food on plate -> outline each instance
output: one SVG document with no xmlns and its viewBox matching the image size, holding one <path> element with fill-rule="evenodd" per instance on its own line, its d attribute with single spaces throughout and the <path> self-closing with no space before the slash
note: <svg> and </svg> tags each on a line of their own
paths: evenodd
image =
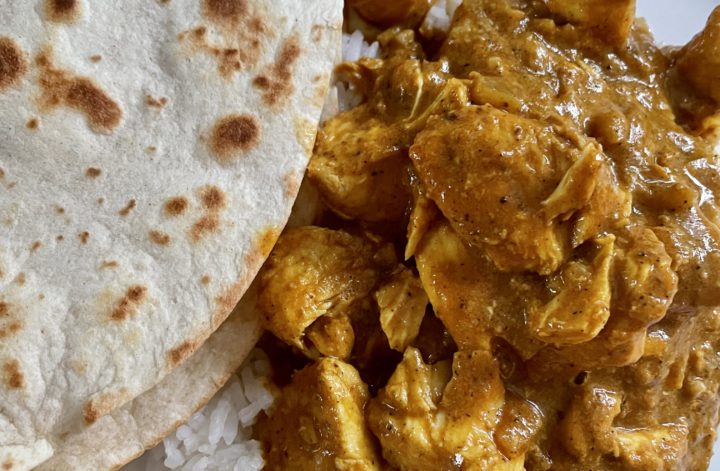
<svg viewBox="0 0 720 471">
<path fill-rule="evenodd" d="M 311 357 L 322 355 L 343 358 L 349 356 L 355 337 L 351 323 L 360 321 L 368 315 L 367 298 L 383 273 L 397 264 L 393 248 L 387 244 L 383 247 L 361 236 L 355 236 L 345 232 L 308 226 L 288 230 L 278 242 L 259 279 L 259 295 L 257 303 L 257 310 L 267 327 L 281 339 L 301 350 Z"/>
<path fill-rule="evenodd" d="M 333 64 L 339 52 L 342 4 L 334 0 L 308 2 L 182 0 L 105 2 L 61 1 L 14 2 L 0 0 L 0 285 L 0 467 L 5 470 L 44 469 L 112 469 L 126 463 L 186 419 L 220 387 L 241 362 L 260 334 L 255 315 L 237 311 L 212 340 L 205 342 L 228 317 L 257 272 L 287 220 L 309 158 Z M 219 353 L 218 342 L 229 344 Z M 185 362 L 197 350 L 201 354 Z"/>
<path fill-rule="evenodd" d="M 371 435 L 365 425 L 364 412 L 369 396 L 367 386 L 361 379 L 356 368 L 336 358 L 325 357 L 293 376 L 291 385 L 275 405 L 273 419 L 260 426 L 259 435 L 274 445 L 265 453 L 266 469 L 349 469 L 380 470 L 380 459 Z M 287 453 L 288 448 L 299 451 L 292 454 Z"/>
<path fill-rule="evenodd" d="M 456 2 L 398 2 L 388 9 L 382 1 L 347 2 L 372 26 L 363 29 L 377 45 L 360 45 L 355 33 L 345 41 L 354 60 L 337 66 L 341 112 L 321 125 L 307 175 L 328 208 L 315 224 L 283 233 L 259 279 L 261 322 L 272 334 L 262 341 L 276 367 L 280 397 L 258 427 L 270 469 L 329 469 L 610 470 L 707 469 L 719 414 L 720 286 L 720 167 L 713 148 L 720 99 L 717 95 L 720 8 L 712 14 L 705 29 L 685 47 L 672 50 L 657 47 L 644 22 L 634 18 L 635 1 L 466 0 L 456 9 Z"/>
<path fill-rule="evenodd" d="M 157 436 L 161 430 L 165 437 L 154 447 L 121 469 L 125 471 L 158 471 L 164 469 L 178 469 L 185 471 L 199 468 L 213 470 L 257 471 L 264 468 L 263 452 L 254 427 L 259 416 L 272 407 L 277 390 L 269 379 L 273 371 L 266 354 L 257 348 L 246 354 L 253 343 L 238 338 L 239 332 L 254 341 L 258 335 L 259 324 L 256 310 L 257 288 L 254 282 L 229 317 L 191 357 L 167 376 L 161 383 L 124 406 L 121 410 L 100 420 L 107 422 L 125 422 L 125 412 L 132 411 L 140 436 Z M 296 227 L 312 223 L 319 202 L 317 193 L 306 183 L 302 183 L 287 226 Z M 106 433 L 98 434 L 96 427 L 91 427 L 72 437 L 73 443 L 80 447 L 93 446 L 107 450 L 128 443 L 126 431 L 110 425 L 106 432 L 124 434 L 124 438 L 108 437 Z M 107 460 L 106 456 L 63 453 L 63 466 L 75 469 L 100 469 L 108 466 L 90 460 Z M 181 424 L 188 411 L 188 403 L 201 408 Z M 42 465 L 52 470 L 52 465 L 59 466 L 57 460 L 50 460 Z M 248 329 L 248 324 L 254 325 L 257 329 Z"/>
<path fill-rule="evenodd" d="M 349 0 L 348 4 L 356 10 L 362 16 L 374 22 L 390 24 L 404 22 L 419 22 L 426 14 L 430 7 L 432 2 L 429 0 L 396 0 L 392 2 L 386 2 L 379 0 Z"/>
</svg>

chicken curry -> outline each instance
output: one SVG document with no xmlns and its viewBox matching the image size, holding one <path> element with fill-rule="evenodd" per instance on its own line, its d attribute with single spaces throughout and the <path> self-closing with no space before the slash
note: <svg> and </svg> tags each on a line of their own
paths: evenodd
<svg viewBox="0 0 720 471">
<path fill-rule="evenodd" d="M 361 104 L 326 121 L 319 134 L 307 176 L 329 209 L 317 225 L 290 229 L 281 237 L 260 276 L 259 311 L 272 338 L 264 340 L 278 367 L 300 371 L 279 381 L 282 389 L 274 410 L 259 426 L 268 469 L 327 470 L 703 470 L 708 466 L 718 420 L 720 371 L 720 192 L 720 165 L 713 149 L 720 95 L 720 8 L 713 13 L 704 31 L 683 48 L 667 51 L 656 46 L 643 21 L 634 19 L 634 0 L 465 0 L 455 13 L 449 31 L 438 33 L 422 22 L 431 2 L 354 0 L 358 13 L 379 28 L 380 56 L 340 65 L 336 75 L 362 98 Z"/>
</svg>

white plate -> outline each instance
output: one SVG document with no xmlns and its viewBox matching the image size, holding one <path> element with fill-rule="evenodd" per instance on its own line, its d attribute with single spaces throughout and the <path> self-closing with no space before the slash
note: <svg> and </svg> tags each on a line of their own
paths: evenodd
<svg viewBox="0 0 720 471">
<path fill-rule="evenodd" d="M 679 2 L 675 0 L 637 0 L 638 16 L 645 16 L 657 40 L 663 44 L 674 45 L 682 45 L 686 43 L 698 32 L 702 29 L 712 9 L 720 4 L 719 0 L 686 0 Z M 710 464 L 709 471 L 720 471 L 720 441 L 715 445 L 715 455 Z"/>
</svg>

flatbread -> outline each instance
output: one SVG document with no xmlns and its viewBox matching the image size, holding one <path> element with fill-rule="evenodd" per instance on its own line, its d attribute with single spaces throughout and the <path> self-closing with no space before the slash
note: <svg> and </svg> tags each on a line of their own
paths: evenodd
<svg viewBox="0 0 720 471">
<path fill-rule="evenodd" d="M 252 0 L 129 0 L 121 2 L 68 0 L 0 1 L 0 330 L 0 465 L 5 469 L 27 469 L 47 460 L 62 440 L 101 420 L 152 387 L 190 356 L 224 321 L 252 280 L 286 222 L 310 153 L 340 34 L 341 0 L 292 1 Z"/>
<path fill-rule="evenodd" d="M 95 424 L 63 437 L 55 442 L 55 452 L 51 458 L 37 467 L 37 471 L 71 470 L 76 471 L 96 471 L 115 468 L 129 462 L 148 449 L 154 446 L 188 420 L 193 413 L 203 407 L 241 365 L 261 334 L 261 328 L 255 308 L 257 295 L 256 283 L 253 283 L 228 318 L 190 358 L 170 373 L 157 385 L 126 404 L 119 409 L 99 419 Z M 315 223 L 322 210 L 319 192 L 304 179 L 286 227 L 299 227 Z"/>
<path fill-rule="evenodd" d="M 255 291 L 251 288 L 232 314 L 189 359 L 169 374 L 157 385 L 115 411 L 101 418 L 93 425 L 63 438 L 55 443 L 55 453 L 50 459 L 37 467 L 37 471 L 71 470 L 76 471 L 95 471 L 113 469 L 130 461 L 171 433 L 197 410 L 206 404 L 240 366 L 259 336 L 260 330 L 259 322 L 254 314 Z"/>
</svg>

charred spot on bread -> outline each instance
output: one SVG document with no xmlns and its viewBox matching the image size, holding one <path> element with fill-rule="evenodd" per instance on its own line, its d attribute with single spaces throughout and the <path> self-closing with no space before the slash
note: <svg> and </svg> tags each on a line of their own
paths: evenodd
<svg viewBox="0 0 720 471">
<path fill-rule="evenodd" d="M 190 235 L 192 241 L 197 242 L 199 241 L 207 235 L 218 231 L 220 226 L 220 220 L 217 214 L 208 214 L 203 216 L 191 226 Z"/>
<path fill-rule="evenodd" d="M 232 162 L 236 156 L 249 151 L 259 143 L 261 135 L 260 127 L 256 118 L 247 114 L 235 114 L 226 116 L 217 121 L 211 133 L 210 146 L 215 159 L 221 163 L 227 164 Z"/>
<path fill-rule="evenodd" d="M 45 0 L 45 13 L 50 21 L 58 23 L 71 23 L 77 20 L 81 13 L 80 0 Z"/>
<path fill-rule="evenodd" d="M 0 92 L 2 92 L 18 83 L 21 78 L 27 71 L 28 63 L 25 55 L 14 40 L 8 37 L 4 37 L 0 36 Z"/>
<path fill-rule="evenodd" d="M 190 341 L 185 341 L 178 346 L 168 351 L 167 356 L 167 360 L 170 366 L 173 367 L 179 364 L 193 353 L 196 347 L 194 342 Z"/>
<path fill-rule="evenodd" d="M 120 124 L 123 114 L 119 104 L 104 90 L 90 78 L 78 76 L 68 71 L 57 68 L 52 64 L 52 57 L 49 47 L 45 47 L 34 60 L 40 70 L 38 82 L 41 90 L 39 101 L 43 109 L 48 110 L 63 106 L 76 110 L 84 114 L 91 129 L 97 132 L 104 133 L 110 132 Z"/>
<path fill-rule="evenodd" d="M 261 91 L 262 97 L 266 105 L 275 108 L 282 106 L 290 96 L 294 90 L 293 79 L 293 73 L 294 67 L 301 53 L 298 36 L 292 36 L 283 42 L 274 64 L 268 68 L 266 72 L 255 77 L 252 84 Z"/>
<path fill-rule="evenodd" d="M 166 215 L 173 217 L 183 214 L 186 210 L 189 204 L 187 198 L 180 196 L 175 196 L 177 197 L 172 197 L 167 200 L 164 205 L 164 211 Z"/>
<path fill-rule="evenodd" d="M 242 21 L 248 13 L 248 0 L 203 0 L 203 14 L 205 18 L 213 22 L 225 24 L 236 25 Z"/>
<path fill-rule="evenodd" d="M 169 245 L 171 241 L 171 237 L 166 233 L 156 230 L 150 230 L 148 234 L 149 239 L 154 243 L 158 245 Z"/>
<path fill-rule="evenodd" d="M 225 193 L 219 188 L 215 186 L 209 185 L 201 189 L 200 194 L 201 199 L 204 209 L 211 211 L 221 209 L 227 205 Z"/>
<path fill-rule="evenodd" d="M 130 199 L 124 208 L 119 211 L 118 214 L 123 217 L 124 217 L 128 216 L 131 211 L 136 207 L 136 200 L 134 199 Z"/>
<path fill-rule="evenodd" d="M 128 287 L 124 295 L 117 303 L 111 313 L 110 318 L 115 321 L 122 321 L 136 313 L 137 309 L 145 299 L 147 295 L 147 287 L 136 284 Z"/>
<path fill-rule="evenodd" d="M 100 168 L 88 167 L 85 172 L 85 176 L 89 178 L 96 178 L 101 175 L 102 172 Z"/>
<path fill-rule="evenodd" d="M 21 389 L 25 387 L 25 379 L 23 374 L 20 368 L 20 363 L 16 360 L 8 360 L 3 365 L 3 369 L 5 384 L 8 389 Z"/>
</svg>

